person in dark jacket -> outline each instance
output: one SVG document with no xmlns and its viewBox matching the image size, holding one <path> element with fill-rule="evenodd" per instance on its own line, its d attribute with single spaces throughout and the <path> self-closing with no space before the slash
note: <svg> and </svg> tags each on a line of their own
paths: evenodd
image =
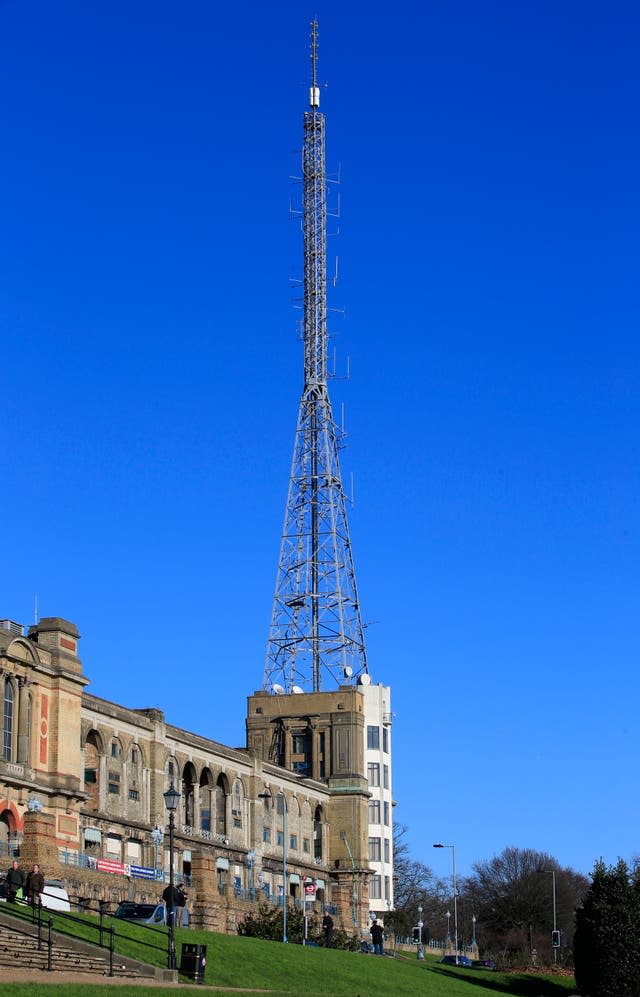
<svg viewBox="0 0 640 997">
<path fill-rule="evenodd" d="M 377 920 L 372 923 L 370 931 L 372 939 L 373 949 L 374 954 L 384 955 L 384 928 Z"/>
<path fill-rule="evenodd" d="M 179 883 L 177 887 L 176 914 L 176 922 L 177 926 L 185 927 L 185 913 L 186 915 L 186 920 L 188 923 L 188 915 L 186 911 L 187 895 L 184 889 L 184 883 Z"/>
<path fill-rule="evenodd" d="M 26 876 L 24 872 L 20 867 L 18 861 L 14 860 L 6 875 L 5 882 L 5 887 L 7 896 L 7 900 L 15 901 L 18 889 L 24 889 Z"/>
<path fill-rule="evenodd" d="M 35 906 L 42 906 L 41 894 L 44 890 L 44 877 L 38 864 L 34 864 L 32 871 L 28 874 L 26 882 L 26 893 L 28 902 Z"/>
<path fill-rule="evenodd" d="M 327 948 L 331 948 L 333 945 L 333 933 L 334 923 L 332 918 L 329 913 L 325 913 L 322 923 L 322 927 L 325 937 L 325 944 Z"/>
<path fill-rule="evenodd" d="M 175 916 L 177 908 L 184 905 L 183 895 L 181 890 L 175 884 L 172 889 L 169 885 L 163 890 L 162 899 L 164 900 L 167 910 L 167 924 L 171 924 L 175 927 L 176 921 Z"/>
</svg>

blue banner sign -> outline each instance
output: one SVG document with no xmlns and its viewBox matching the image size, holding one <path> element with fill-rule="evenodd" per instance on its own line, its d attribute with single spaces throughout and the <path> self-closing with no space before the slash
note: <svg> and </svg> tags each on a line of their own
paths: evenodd
<svg viewBox="0 0 640 997">
<path fill-rule="evenodd" d="M 135 878 L 152 879 L 152 880 L 156 878 L 156 874 L 154 869 L 145 867 L 139 867 L 131 864 L 130 869 L 130 875 Z"/>
</svg>

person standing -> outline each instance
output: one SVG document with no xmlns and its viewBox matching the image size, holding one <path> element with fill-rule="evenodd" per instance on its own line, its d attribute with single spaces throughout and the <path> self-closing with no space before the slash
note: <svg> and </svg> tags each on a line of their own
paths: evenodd
<svg viewBox="0 0 640 997">
<path fill-rule="evenodd" d="M 18 861 L 14 860 L 6 875 L 5 881 L 5 885 L 7 896 L 7 900 L 11 901 L 15 901 L 18 890 L 23 890 L 25 885 L 25 876 L 24 872 L 20 867 Z"/>
<path fill-rule="evenodd" d="M 188 915 L 186 910 L 187 896 L 184 889 L 184 883 L 179 883 L 177 887 L 177 892 L 176 905 L 177 909 L 176 914 L 176 922 L 178 926 L 185 927 L 185 915 L 188 922 Z"/>
<path fill-rule="evenodd" d="M 370 930 L 372 939 L 374 954 L 384 955 L 384 928 L 377 920 L 373 922 Z"/>
<path fill-rule="evenodd" d="M 37 862 L 33 867 L 32 871 L 28 874 L 26 882 L 26 889 L 27 899 L 34 907 L 42 905 L 41 895 L 44 890 L 44 877 Z"/>
<path fill-rule="evenodd" d="M 322 927 L 325 938 L 325 944 L 327 948 L 331 948 L 333 945 L 333 933 L 334 923 L 332 918 L 328 912 L 323 916 Z"/>
<path fill-rule="evenodd" d="M 172 924 L 175 928 L 176 922 L 176 908 L 179 907 L 182 894 L 178 887 L 174 885 L 173 889 L 168 885 L 162 893 L 162 898 L 165 903 L 167 911 L 167 924 Z"/>
</svg>

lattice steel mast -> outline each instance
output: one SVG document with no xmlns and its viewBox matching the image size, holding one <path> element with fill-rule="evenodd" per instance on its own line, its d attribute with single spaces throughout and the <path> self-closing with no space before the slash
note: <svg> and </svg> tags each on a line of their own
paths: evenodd
<svg viewBox="0 0 640 997">
<path fill-rule="evenodd" d="M 311 23 L 311 55 L 312 71 L 308 110 L 304 113 L 303 176 L 304 286 L 304 385 L 299 410 L 264 677 L 264 687 L 276 692 L 319 691 L 327 677 L 339 684 L 355 680 L 368 670 L 338 453 L 338 434 L 333 419 L 327 384 L 327 299 L 326 252 L 327 182 L 325 167 L 325 118 L 319 110 L 319 89 L 317 81 L 317 21 Z"/>
</svg>

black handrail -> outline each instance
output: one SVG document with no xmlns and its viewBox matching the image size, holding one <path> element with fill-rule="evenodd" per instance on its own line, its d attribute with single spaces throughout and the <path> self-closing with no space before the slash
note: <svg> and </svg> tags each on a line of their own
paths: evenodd
<svg viewBox="0 0 640 997">
<path fill-rule="evenodd" d="M 77 937 L 72 932 L 64 930 L 64 925 L 75 923 L 96 931 L 98 936 L 97 943 L 100 948 L 107 947 L 115 952 L 115 935 L 124 938 L 132 938 L 121 931 L 117 933 L 113 922 L 109 927 L 105 923 L 105 919 L 114 917 L 108 911 L 109 901 L 99 900 L 97 908 L 87 904 L 83 909 L 83 913 L 99 915 L 97 925 L 84 917 L 79 917 L 69 912 L 55 910 L 51 912 L 55 915 L 57 931 L 62 934 L 66 934 L 72 937 Z M 40 904 L 31 904 L 31 922 L 38 925 L 38 944 L 40 949 L 41 943 L 40 936 L 43 910 L 49 914 L 49 909 L 44 907 Z M 148 932 L 153 932 L 164 939 L 167 932 L 161 926 L 148 925 L 122 918 L 117 918 L 121 926 L 126 923 L 135 924 L 137 928 L 144 928 Z M 8 913 L 13 913 L 18 917 L 28 916 L 26 908 L 27 901 L 18 901 L 16 907 L 12 904 L 2 905 Z M 136 938 L 136 943 L 151 950 L 165 952 L 166 944 L 163 939 L 162 945 Z M 43 895 L 54 896 L 43 891 Z"/>
</svg>

